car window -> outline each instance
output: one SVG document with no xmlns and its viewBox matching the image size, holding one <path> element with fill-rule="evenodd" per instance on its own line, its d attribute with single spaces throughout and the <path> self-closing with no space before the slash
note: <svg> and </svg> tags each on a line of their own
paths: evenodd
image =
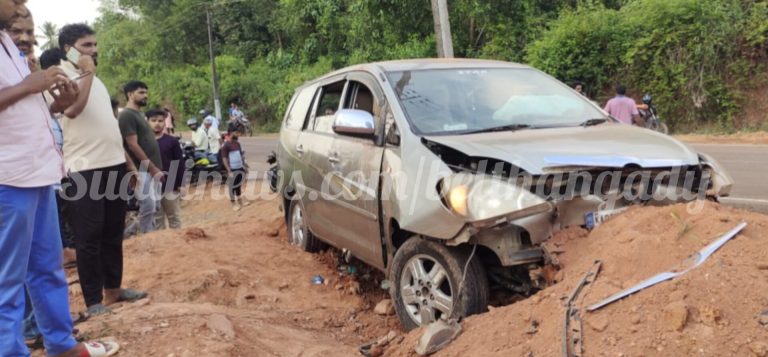
<svg viewBox="0 0 768 357">
<path fill-rule="evenodd" d="M 419 134 L 431 135 L 438 134 L 458 134 L 508 126 L 550 127 L 578 125 L 590 119 L 605 118 L 605 114 L 583 97 L 573 91 L 565 85 L 537 70 L 528 68 L 505 68 L 471 69 L 451 69 L 406 71 L 389 73 L 390 82 L 409 121 Z"/>
<path fill-rule="evenodd" d="M 339 107 L 342 95 L 346 81 L 339 81 L 323 86 L 319 95 L 317 104 L 315 107 L 315 117 L 312 128 L 316 132 L 333 134 L 332 128 L 335 117 L 335 114 Z"/>
<path fill-rule="evenodd" d="M 366 111 L 372 115 L 376 116 L 375 105 L 375 98 L 371 90 L 365 85 L 359 82 L 350 81 L 350 86 L 351 90 L 348 91 L 347 99 L 345 100 L 344 107 L 346 109 L 356 109 Z"/>
<path fill-rule="evenodd" d="M 323 87 L 321 95 L 316 110 L 315 116 L 333 115 L 337 110 L 341 101 L 341 97 L 344 87 L 345 82 L 341 81 Z"/>
<path fill-rule="evenodd" d="M 315 93 L 317 87 L 316 85 L 303 88 L 297 93 L 293 104 L 289 111 L 285 121 L 285 127 L 296 130 L 301 130 L 304 126 L 305 121 Z"/>
</svg>

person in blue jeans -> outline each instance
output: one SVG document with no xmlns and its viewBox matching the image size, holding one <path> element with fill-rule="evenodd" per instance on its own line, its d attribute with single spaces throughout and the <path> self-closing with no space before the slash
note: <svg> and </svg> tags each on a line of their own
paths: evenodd
<svg viewBox="0 0 768 357">
<path fill-rule="evenodd" d="M 61 111 L 74 103 L 79 88 L 59 69 L 53 68 L 32 73 L 26 57 L 22 54 L 4 30 L 0 36 L 0 134 L 0 149 L 3 153 L 0 163 L 0 258 L 0 353 L 4 356 L 30 356 L 22 332 L 22 321 L 25 308 L 24 293 L 26 285 L 48 355 L 62 357 L 106 356 L 114 354 L 120 347 L 115 343 L 78 343 L 72 336 L 73 325 L 69 308 L 68 287 L 62 265 L 62 252 L 54 185 L 60 181 L 64 174 L 61 153 L 57 150 L 50 126 L 50 112 L 42 94 L 45 90 L 54 98 L 49 109 L 55 112 Z M 0 28 L 7 30 L 22 13 L 24 0 L 0 0 Z"/>
<path fill-rule="evenodd" d="M 35 29 L 31 14 L 28 9 L 24 8 L 21 13 L 10 26 L 9 35 L 14 43 L 27 58 L 31 72 L 38 71 L 37 64 L 44 70 L 54 65 L 58 65 L 64 56 L 59 49 L 49 49 L 42 54 L 39 61 L 34 60 L 35 55 L 33 51 L 35 38 Z M 28 292 L 25 288 L 25 309 L 23 327 L 23 333 L 27 346 L 34 347 L 42 347 L 42 334 L 37 326 L 31 300 Z M 74 260 L 73 244 L 68 229 L 63 218 L 66 202 L 57 194 L 57 205 L 59 216 L 62 247 L 65 248 L 63 256 L 65 265 Z M 56 147 L 60 152 L 63 147 L 63 134 L 58 119 L 51 115 L 50 125 Z M 61 185 L 57 185 L 57 193 L 61 193 Z"/>
</svg>

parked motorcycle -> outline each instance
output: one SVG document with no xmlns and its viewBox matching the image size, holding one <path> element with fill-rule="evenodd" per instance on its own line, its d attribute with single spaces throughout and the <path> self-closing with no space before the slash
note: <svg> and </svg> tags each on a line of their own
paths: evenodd
<svg viewBox="0 0 768 357">
<path fill-rule="evenodd" d="M 278 166 L 277 161 L 276 154 L 273 150 L 271 153 L 267 155 L 267 163 L 271 165 L 267 172 L 267 178 L 269 181 L 270 190 L 274 193 L 278 192 L 277 191 L 278 179 Z"/>
<path fill-rule="evenodd" d="M 655 107 L 652 103 L 652 98 L 650 94 L 645 94 L 642 99 L 643 104 L 647 105 L 648 109 L 640 111 L 640 115 L 645 119 L 645 127 L 648 129 L 660 132 L 664 134 L 668 134 L 668 128 L 666 124 L 662 122 L 658 115 Z"/>
<path fill-rule="evenodd" d="M 224 180 L 227 176 L 227 172 L 223 165 L 219 162 L 218 155 L 205 152 L 204 150 L 199 150 L 190 142 L 181 142 L 186 171 L 185 175 L 188 179 L 190 184 L 196 184 L 201 176 L 205 175 L 206 178 L 212 178 L 217 176 L 216 173 Z"/>
<path fill-rule="evenodd" d="M 250 123 L 248 119 L 244 117 L 239 117 L 234 121 L 228 123 L 228 132 L 238 132 L 242 136 L 252 136 L 253 134 L 252 128 Z"/>
</svg>

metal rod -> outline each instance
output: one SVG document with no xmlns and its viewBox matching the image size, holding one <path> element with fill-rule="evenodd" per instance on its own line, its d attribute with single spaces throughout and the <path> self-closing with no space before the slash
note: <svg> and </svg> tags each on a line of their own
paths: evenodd
<svg viewBox="0 0 768 357">
<path fill-rule="evenodd" d="M 696 258 L 693 265 L 679 272 L 672 271 L 660 273 L 633 286 L 625 290 L 615 294 L 599 302 L 588 307 L 587 311 L 594 311 L 630 295 L 664 281 L 670 280 L 678 276 L 682 275 L 704 263 L 709 257 L 729 240 L 733 238 L 747 226 L 747 222 L 743 222 L 717 240 L 696 253 L 694 256 Z"/>
</svg>

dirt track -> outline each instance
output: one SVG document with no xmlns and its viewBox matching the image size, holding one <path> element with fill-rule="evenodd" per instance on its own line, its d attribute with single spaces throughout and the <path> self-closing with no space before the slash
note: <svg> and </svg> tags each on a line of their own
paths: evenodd
<svg viewBox="0 0 768 357">
<path fill-rule="evenodd" d="M 125 242 L 125 285 L 149 291 L 150 300 L 117 306 L 113 315 L 96 317 L 77 326 L 86 338 L 113 336 L 122 343 L 122 356 L 355 356 L 358 345 L 381 337 L 393 330 L 402 335 L 396 317 L 375 315 L 372 306 L 387 294 L 377 286 L 382 276 L 362 268 L 355 279 L 338 274 L 335 256 L 329 252 L 318 255 L 305 254 L 287 244 L 285 229 L 275 201 L 259 201 L 235 214 L 226 200 L 214 201 L 187 201 L 184 206 L 184 230 L 156 232 Z M 604 268 L 594 285 L 585 290 L 581 304 L 592 303 L 652 275 L 673 268 L 684 259 L 744 219 L 751 225 L 702 266 L 679 279 L 654 287 L 594 313 L 584 314 L 586 356 L 683 356 L 759 355 L 764 347 L 768 354 L 768 328 L 757 323 L 757 314 L 768 308 L 768 232 L 768 216 L 730 209 L 707 203 L 701 212 L 690 214 L 684 205 L 660 208 L 633 208 L 590 233 L 576 228 L 558 234 L 548 245 L 559 253 L 564 267 L 560 283 L 521 302 L 464 320 L 464 333 L 439 356 L 559 356 L 563 308 L 562 301 L 596 258 L 604 260 Z M 418 331 L 392 341 L 385 355 L 410 356 Z M 73 311 L 84 310 L 78 284 L 70 286 Z M 312 276 L 320 274 L 328 281 L 326 285 L 311 285 Z M 685 314 L 680 330 L 678 321 Z"/>
<path fill-rule="evenodd" d="M 148 291 L 151 298 L 137 303 L 114 306 L 114 314 L 95 317 L 77 326 L 85 338 L 115 337 L 122 345 L 120 356 L 356 356 L 357 346 L 399 328 L 395 316 L 377 316 L 372 311 L 373 304 L 387 295 L 378 286 L 381 276 L 361 268 L 357 283 L 349 276 L 341 277 L 335 269 L 335 257 L 331 252 L 315 255 L 301 252 L 286 243 L 286 233 L 276 201 L 258 201 L 236 213 L 232 211 L 228 201 L 186 201 L 183 206 L 184 230 L 151 233 L 125 242 L 125 264 L 124 285 Z M 78 283 L 70 286 L 72 311 L 83 311 L 84 307 Z M 311 285 L 311 278 L 319 274 L 326 279 L 326 285 Z"/>
</svg>

